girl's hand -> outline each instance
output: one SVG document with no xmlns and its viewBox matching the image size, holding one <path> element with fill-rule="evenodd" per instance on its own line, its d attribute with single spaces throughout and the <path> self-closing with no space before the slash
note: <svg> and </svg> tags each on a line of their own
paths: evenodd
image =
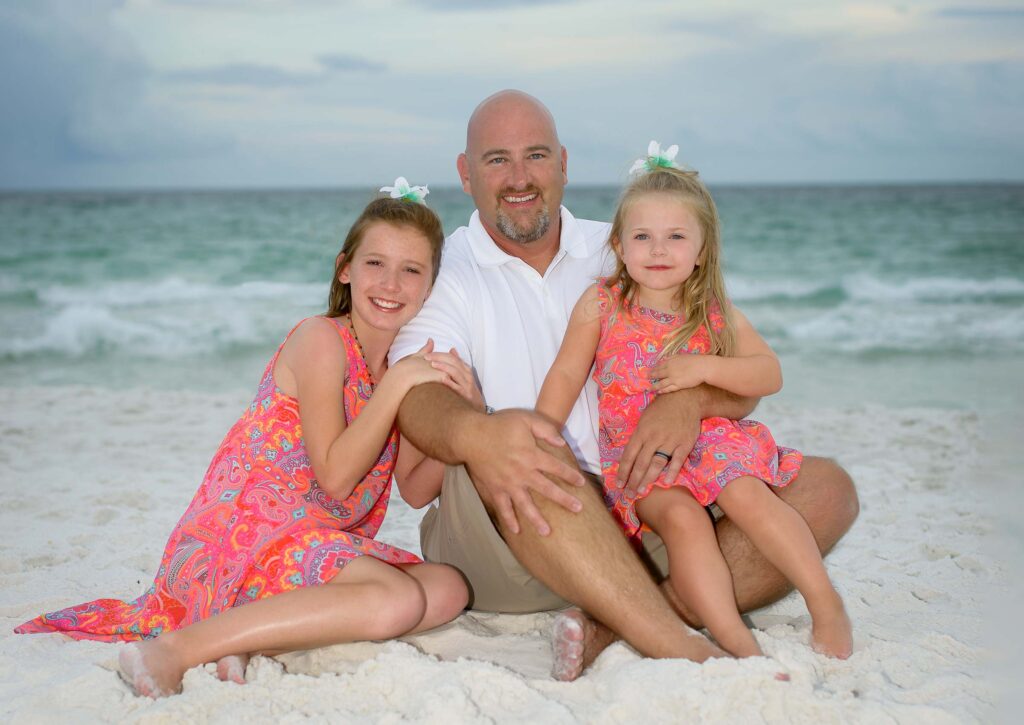
<svg viewBox="0 0 1024 725">
<path fill-rule="evenodd" d="M 446 384 L 471 404 L 477 411 L 485 411 L 485 406 L 481 392 L 477 384 L 473 371 L 460 357 L 456 349 L 452 348 L 449 353 L 439 352 L 432 352 L 425 355 L 425 359 L 429 361 L 433 367 L 447 374 L 448 380 Z"/>
<path fill-rule="evenodd" d="M 389 378 L 398 383 L 405 392 L 414 387 L 421 384 L 435 382 L 451 386 L 452 382 L 446 371 L 433 366 L 427 357 L 433 354 L 433 339 L 428 339 L 427 343 L 418 351 L 404 358 L 388 369 L 384 379 Z"/>
<path fill-rule="evenodd" d="M 715 361 L 710 355 L 690 354 L 684 353 L 675 355 L 663 360 L 648 371 L 648 377 L 651 381 L 653 389 L 659 394 L 674 392 L 682 389 L 695 387 L 705 382 L 709 366 Z"/>
</svg>

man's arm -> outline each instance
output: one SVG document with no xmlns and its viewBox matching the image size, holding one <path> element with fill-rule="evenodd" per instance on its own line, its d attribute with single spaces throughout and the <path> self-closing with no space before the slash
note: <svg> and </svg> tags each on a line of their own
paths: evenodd
<svg viewBox="0 0 1024 725">
<path fill-rule="evenodd" d="M 634 493 L 644 485 L 655 480 L 666 465 L 662 456 L 654 456 L 659 451 L 669 454 L 671 458 L 667 465 L 667 480 L 674 481 L 699 436 L 702 419 L 713 417 L 742 419 L 753 411 L 761 398 L 741 396 L 704 384 L 699 386 L 657 396 L 644 411 L 636 428 L 620 459 L 618 474 L 619 485 Z"/>
<path fill-rule="evenodd" d="M 427 455 L 450 464 L 465 464 L 486 507 L 501 519 L 504 526 L 515 534 L 520 531 L 518 517 L 525 517 L 543 537 L 550 533 L 550 527 L 534 503 L 531 492 L 541 495 L 572 511 L 581 510 L 581 502 L 552 481 L 551 476 L 580 487 L 585 483 L 580 471 L 540 448 L 538 440 L 559 447 L 566 445 L 555 426 L 531 410 L 506 410 L 490 415 L 477 412 L 464 398 L 442 385 L 425 384 L 413 389 L 400 406 L 398 419 L 403 435 Z"/>
</svg>

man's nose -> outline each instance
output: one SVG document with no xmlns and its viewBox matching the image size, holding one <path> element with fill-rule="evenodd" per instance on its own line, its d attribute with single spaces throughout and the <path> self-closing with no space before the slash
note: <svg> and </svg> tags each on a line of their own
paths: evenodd
<svg viewBox="0 0 1024 725">
<path fill-rule="evenodd" d="M 526 164 L 524 160 L 513 161 L 510 165 L 510 182 L 513 187 L 518 190 L 524 189 L 531 184 Z"/>
</svg>

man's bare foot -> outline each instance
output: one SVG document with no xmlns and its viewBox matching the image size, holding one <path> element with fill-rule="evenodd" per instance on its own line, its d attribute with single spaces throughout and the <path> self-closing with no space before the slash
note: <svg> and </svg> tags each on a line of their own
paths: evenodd
<svg viewBox="0 0 1024 725">
<path fill-rule="evenodd" d="M 217 675 L 220 680 L 226 682 L 233 682 L 240 685 L 246 684 L 245 675 L 246 670 L 250 657 L 247 653 L 242 655 L 228 655 L 218 660 L 216 665 Z"/>
<path fill-rule="evenodd" d="M 184 669 L 178 664 L 170 649 L 160 639 L 130 643 L 121 648 L 118 659 L 121 676 L 137 695 L 155 698 L 167 696 L 180 692 Z"/>
<path fill-rule="evenodd" d="M 726 633 L 712 633 L 718 645 L 731 655 L 737 658 L 764 656 L 762 651 L 752 633 L 745 626 L 741 626 Z"/>
<path fill-rule="evenodd" d="M 841 600 L 837 593 L 833 601 L 812 611 L 812 647 L 815 652 L 839 659 L 847 659 L 852 653 L 853 649 L 852 626 Z"/>
<path fill-rule="evenodd" d="M 603 625 L 589 617 L 577 608 L 571 608 L 557 614 L 552 627 L 552 645 L 553 657 L 552 676 L 557 680 L 566 682 L 575 680 L 617 636 Z"/>
</svg>

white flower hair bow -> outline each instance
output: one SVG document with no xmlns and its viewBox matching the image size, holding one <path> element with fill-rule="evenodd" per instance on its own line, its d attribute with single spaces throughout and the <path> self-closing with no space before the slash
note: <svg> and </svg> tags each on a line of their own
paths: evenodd
<svg viewBox="0 0 1024 725">
<path fill-rule="evenodd" d="M 640 158 L 635 161 L 630 169 L 629 174 L 631 176 L 652 171 L 659 167 L 670 168 L 681 168 L 674 162 L 679 149 L 678 145 L 672 145 L 662 151 L 660 145 L 657 141 L 652 140 L 649 144 L 646 157 Z"/>
<path fill-rule="evenodd" d="M 427 185 L 421 186 L 411 186 L 405 177 L 398 177 L 395 181 L 393 186 L 385 186 L 380 188 L 381 192 L 389 193 L 390 197 L 396 199 L 401 199 L 418 203 L 425 204 L 425 197 L 429 192 Z"/>
</svg>

